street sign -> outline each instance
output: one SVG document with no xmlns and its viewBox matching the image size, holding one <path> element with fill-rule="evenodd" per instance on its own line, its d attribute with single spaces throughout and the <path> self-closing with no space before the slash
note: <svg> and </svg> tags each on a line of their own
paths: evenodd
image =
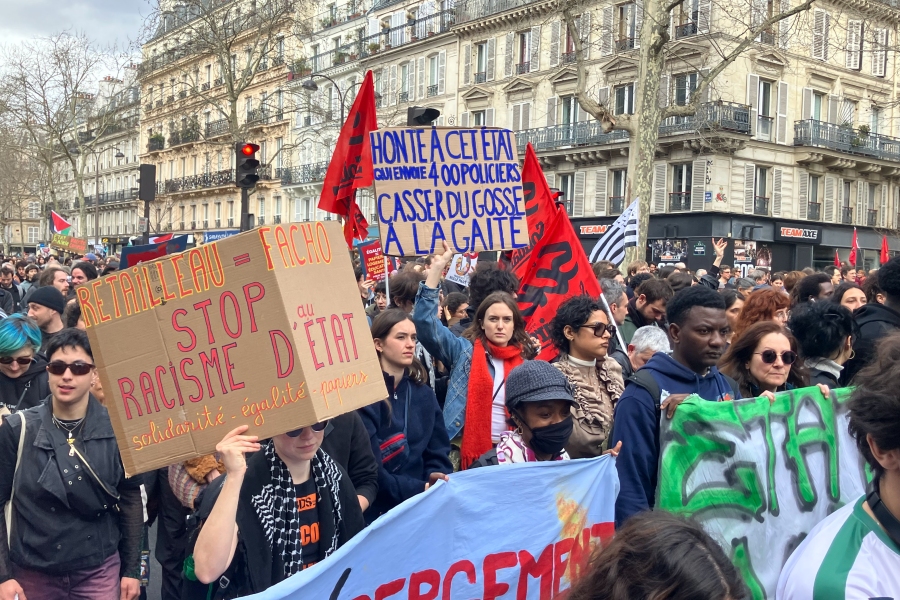
<svg viewBox="0 0 900 600">
<path fill-rule="evenodd" d="M 150 220 L 145 217 L 139 217 L 138 230 L 141 233 L 146 233 L 148 230 L 148 221 Z"/>
</svg>

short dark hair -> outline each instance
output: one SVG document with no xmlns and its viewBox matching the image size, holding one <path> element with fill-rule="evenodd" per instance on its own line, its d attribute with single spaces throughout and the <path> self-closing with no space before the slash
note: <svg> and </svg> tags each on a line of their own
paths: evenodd
<svg viewBox="0 0 900 600">
<path fill-rule="evenodd" d="M 863 284 L 862 288 L 867 298 L 867 303 L 878 303 L 877 294 L 883 294 L 883 290 L 879 287 L 877 273 L 876 276 L 867 277 Z"/>
<path fill-rule="evenodd" d="M 28 261 L 21 259 L 16 262 L 16 269 L 23 268 L 24 268 L 30 264 Z"/>
<path fill-rule="evenodd" d="M 419 289 L 419 283 L 427 278 L 424 273 L 413 271 L 411 270 L 402 272 L 394 276 L 390 281 L 390 298 L 392 307 L 400 307 L 402 303 L 409 302 L 414 302 Z"/>
<path fill-rule="evenodd" d="M 659 300 L 663 300 L 667 302 L 673 297 L 674 293 L 670 284 L 663 279 L 655 279 L 651 278 L 640 285 L 635 291 L 636 296 L 644 295 L 646 302 L 653 303 Z"/>
<path fill-rule="evenodd" d="M 697 307 L 725 310 L 725 299 L 715 291 L 704 286 L 691 286 L 676 293 L 668 303 L 666 313 L 668 322 L 681 326 L 688 317 L 692 308 Z"/>
<path fill-rule="evenodd" d="M 605 269 L 599 272 L 597 276 L 598 279 L 614 279 L 618 276 L 622 276 L 622 273 L 618 269 L 613 268 L 609 269 Z"/>
<path fill-rule="evenodd" d="M 797 303 L 807 302 L 811 298 L 817 298 L 820 292 L 819 286 L 824 283 L 831 283 L 831 278 L 824 273 L 814 273 L 803 278 L 798 282 L 794 288 L 794 294 Z"/>
<path fill-rule="evenodd" d="M 674 293 L 693 285 L 694 278 L 689 273 L 681 272 L 674 272 L 666 278 Z"/>
<path fill-rule="evenodd" d="M 726 270 L 733 271 L 732 265 L 724 264 L 719 266 L 720 272 Z"/>
<path fill-rule="evenodd" d="M 479 260 L 475 273 L 471 276 L 469 286 L 469 304 L 477 309 L 486 298 L 495 292 L 502 291 L 511 295 L 517 293 L 519 288 L 519 280 L 512 272 L 499 268 L 496 262 L 489 262 L 483 265 Z"/>
<path fill-rule="evenodd" d="M 877 275 L 878 285 L 885 295 L 896 301 L 900 299 L 900 255 L 891 259 L 877 270 Z"/>
<path fill-rule="evenodd" d="M 52 337 L 48 343 L 45 353 L 48 361 L 52 361 L 54 354 L 62 348 L 79 348 L 83 350 L 93 359 L 90 342 L 86 333 L 80 329 L 70 327 L 61 330 Z"/>
<path fill-rule="evenodd" d="M 662 279 L 666 279 L 666 278 L 677 270 L 676 266 L 670 265 L 662 267 L 658 269 L 658 277 Z"/>
<path fill-rule="evenodd" d="M 585 323 L 593 312 L 598 311 L 605 312 L 599 302 L 587 295 L 580 295 L 567 300 L 559 306 L 555 315 L 550 324 L 550 337 L 553 343 L 559 351 L 568 354 L 570 347 L 570 341 L 565 337 L 564 330 L 567 325 L 576 328 Z"/>
<path fill-rule="evenodd" d="M 862 291 L 862 287 L 853 282 L 845 281 L 836 286 L 834 290 L 831 300 L 839 305 L 843 297 L 846 292 L 852 289 L 857 289 Z"/>
<path fill-rule="evenodd" d="M 637 290 L 644 282 L 655 279 L 654 275 L 650 273 L 638 273 L 631 277 L 629 284 L 632 290 Z"/>
<path fill-rule="evenodd" d="M 854 322 L 849 310 L 835 302 L 819 302 L 815 303 L 804 303 L 796 307 L 792 312 L 788 325 L 797 340 L 800 353 L 806 358 L 835 358 L 848 337 L 853 333 Z"/>
<path fill-rule="evenodd" d="M 361 266 L 356 266 L 354 269 L 355 279 L 358 283 L 360 281 L 359 280 L 363 278 L 364 272 Z"/>
<path fill-rule="evenodd" d="M 783 283 L 786 273 L 785 271 L 780 271 L 773 273 L 771 276 L 770 281 L 781 280 Z"/>
<path fill-rule="evenodd" d="M 52 285 L 55 278 L 55 273 L 59 271 L 67 272 L 67 270 L 61 267 L 50 266 L 44 269 L 39 277 L 38 284 L 39 287 L 47 286 Z"/>
<path fill-rule="evenodd" d="M 15 275 L 15 271 L 10 267 L 5 265 L 1 267 L 0 268 L 0 274 L 5 275 Z"/>
<path fill-rule="evenodd" d="M 834 265 L 827 265 L 822 271 L 831 277 L 835 276 L 834 275 L 835 271 L 839 271 L 840 272 L 838 267 Z"/>
<path fill-rule="evenodd" d="M 77 263 L 72 266 L 72 270 L 77 269 L 81 270 L 84 274 L 88 280 L 93 280 L 98 278 L 99 274 L 95 266 L 91 263 L 86 261 L 82 261 Z"/>
<path fill-rule="evenodd" d="M 377 294 L 381 293 L 382 294 L 386 294 L 387 290 L 386 282 L 383 280 L 376 282 L 374 289 L 374 293 Z"/>
<path fill-rule="evenodd" d="M 858 449 L 875 474 L 876 478 L 880 478 L 884 473 L 884 469 L 872 454 L 867 438 L 869 434 L 881 450 L 886 451 L 900 448 L 900 388 L 897 384 L 900 373 L 900 333 L 892 333 L 881 340 L 877 346 L 873 361 L 856 375 L 853 380 L 855 387 L 849 402 L 849 431 L 856 440 Z"/>
<path fill-rule="evenodd" d="M 77 327 L 78 322 L 81 318 L 82 313 L 80 305 L 77 299 L 73 299 L 67 302 L 62 316 L 62 320 L 65 327 Z"/>
<path fill-rule="evenodd" d="M 728 288 L 724 288 L 719 292 L 725 301 L 725 306 L 726 310 L 730 308 L 734 305 L 737 300 L 745 301 L 745 296 L 737 290 Z"/>
</svg>

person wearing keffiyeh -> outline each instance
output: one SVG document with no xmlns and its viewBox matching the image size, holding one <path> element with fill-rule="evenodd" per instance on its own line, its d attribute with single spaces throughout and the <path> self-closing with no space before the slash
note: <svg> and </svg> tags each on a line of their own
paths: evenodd
<svg viewBox="0 0 900 600">
<path fill-rule="evenodd" d="M 325 422 L 276 436 L 262 446 L 256 436 L 246 435 L 247 426 L 241 426 L 228 433 L 215 449 L 226 467 L 224 482 L 214 490 L 214 498 L 202 501 L 214 503 L 199 532 L 191 557 L 193 580 L 219 588 L 224 583 L 229 589 L 228 598 L 264 591 L 272 585 L 327 557 L 365 527 L 356 492 L 346 472 L 320 448 L 324 436 Z M 255 453 L 246 458 L 244 453 Z"/>
</svg>

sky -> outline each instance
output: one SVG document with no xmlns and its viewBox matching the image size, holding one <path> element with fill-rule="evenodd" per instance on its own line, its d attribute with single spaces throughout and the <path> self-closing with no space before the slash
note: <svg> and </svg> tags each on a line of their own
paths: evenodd
<svg viewBox="0 0 900 600">
<path fill-rule="evenodd" d="M 47 36 L 63 30 L 83 31 L 92 39 L 105 45 L 118 42 L 123 46 L 138 39 L 145 18 L 152 12 L 150 0 L 0 0 L 3 17 L 0 21 L 0 43 L 6 45 L 18 43 L 29 38 Z"/>
</svg>

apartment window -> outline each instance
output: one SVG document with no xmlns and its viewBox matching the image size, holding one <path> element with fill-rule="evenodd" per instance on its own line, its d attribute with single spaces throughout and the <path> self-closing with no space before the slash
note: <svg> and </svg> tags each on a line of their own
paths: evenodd
<svg viewBox="0 0 900 600">
<path fill-rule="evenodd" d="M 304 198 L 302 201 L 302 221 L 311 221 L 311 202 L 309 198 Z"/>
<path fill-rule="evenodd" d="M 670 211 L 674 212 L 690 210 L 690 203 L 692 179 L 692 163 L 673 164 L 672 189 L 670 193 L 669 206 Z"/>
<path fill-rule="evenodd" d="M 758 112 L 756 133 L 758 139 L 766 141 L 774 141 L 774 114 L 773 114 L 775 103 L 773 95 L 776 89 L 775 83 L 771 81 L 759 79 L 757 107 Z"/>
<path fill-rule="evenodd" d="M 276 149 L 276 168 L 283 168 L 283 157 L 282 153 L 283 147 L 283 138 L 280 137 L 275 139 Z"/>
<path fill-rule="evenodd" d="M 617 37 L 616 47 L 618 51 L 633 49 L 638 32 L 636 30 L 636 7 L 635 3 L 626 3 L 618 6 L 617 23 Z"/>
<path fill-rule="evenodd" d="M 873 106 L 870 109 L 870 133 L 878 134 L 882 132 L 882 127 L 883 109 Z"/>
<path fill-rule="evenodd" d="M 195 205 L 191 205 L 190 207 L 190 211 L 191 221 L 195 223 L 198 219 L 197 214 L 197 206 Z"/>
<path fill-rule="evenodd" d="M 228 210 L 227 214 L 229 219 L 232 219 L 234 215 L 234 201 L 228 201 L 227 206 Z"/>
<path fill-rule="evenodd" d="M 476 111 L 472 112 L 473 124 L 474 127 L 486 126 L 486 111 Z"/>
<path fill-rule="evenodd" d="M 676 105 L 682 106 L 687 105 L 690 100 L 691 94 L 697 89 L 698 83 L 698 74 L 696 73 L 678 75 L 675 78 L 675 96 L 674 100 Z"/>
<path fill-rule="evenodd" d="M 567 213 L 572 214 L 574 209 L 574 175 L 569 174 L 558 175 L 557 186 L 558 188 L 563 195 L 562 198 L 565 204 Z"/>
<path fill-rule="evenodd" d="M 276 219 L 280 219 L 282 215 L 282 201 L 281 197 L 277 196 L 274 199 L 275 208 L 274 206 L 274 215 Z"/>
<path fill-rule="evenodd" d="M 259 144 L 260 148 L 259 153 L 259 162 L 263 165 L 267 164 L 267 140 L 262 140 Z"/>
<path fill-rule="evenodd" d="M 825 93 L 813 92 L 813 119 L 819 121 L 824 121 L 826 116 L 827 104 Z"/>
<path fill-rule="evenodd" d="M 410 63 L 405 63 L 400 65 L 399 72 L 400 81 L 399 82 L 400 86 L 399 93 L 399 102 L 409 102 L 409 91 L 410 93 L 409 85 Z"/>
<path fill-rule="evenodd" d="M 41 228 L 33 226 L 27 226 L 27 244 L 34 244 L 38 243 L 39 239 L 39 234 Z"/>
<path fill-rule="evenodd" d="M 434 55 L 428 58 L 429 66 L 429 72 L 428 76 L 429 86 L 437 86 L 438 82 L 438 55 Z"/>
<path fill-rule="evenodd" d="M 36 219 L 40 217 L 40 206 L 39 202 L 29 202 L 28 207 L 28 218 L 32 219 Z"/>
<path fill-rule="evenodd" d="M 615 106 L 614 110 L 616 115 L 625 114 L 634 114 L 634 84 L 628 84 L 626 85 L 618 86 L 614 88 L 615 98 Z"/>
<path fill-rule="evenodd" d="M 276 43 L 276 53 L 279 58 L 284 58 L 285 48 L 284 37 L 278 37 Z"/>
<path fill-rule="evenodd" d="M 808 218 L 811 220 L 819 220 L 821 216 L 821 208 L 819 200 L 819 188 L 821 177 L 814 175 L 809 175 L 808 192 Z"/>
<path fill-rule="evenodd" d="M 698 33 L 699 7 L 699 0 L 686 0 L 679 5 L 678 12 L 678 25 L 676 31 L 676 39 L 678 39 Z"/>
<path fill-rule="evenodd" d="M 265 199 L 259 199 L 258 202 L 258 216 L 260 217 L 264 217 L 265 215 Z"/>
<path fill-rule="evenodd" d="M 572 125 L 577 122 L 577 115 L 578 107 L 577 100 L 572 96 L 564 96 L 560 98 L 561 110 L 561 118 L 560 125 Z"/>
<path fill-rule="evenodd" d="M 517 70 L 519 74 L 530 71 L 531 44 L 531 34 L 530 30 L 528 30 L 517 34 L 518 43 L 516 48 L 517 54 Z"/>
<path fill-rule="evenodd" d="M 769 203 L 768 188 L 769 176 L 767 167 L 756 167 L 754 186 L 754 206 L 753 213 L 759 215 L 769 215 Z"/>
<path fill-rule="evenodd" d="M 625 205 L 626 186 L 627 178 L 627 169 L 615 169 L 610 171 L 612 186 L 610 190 L 610 214 L 620 214 L 624 211 Z"/>
</svg>

